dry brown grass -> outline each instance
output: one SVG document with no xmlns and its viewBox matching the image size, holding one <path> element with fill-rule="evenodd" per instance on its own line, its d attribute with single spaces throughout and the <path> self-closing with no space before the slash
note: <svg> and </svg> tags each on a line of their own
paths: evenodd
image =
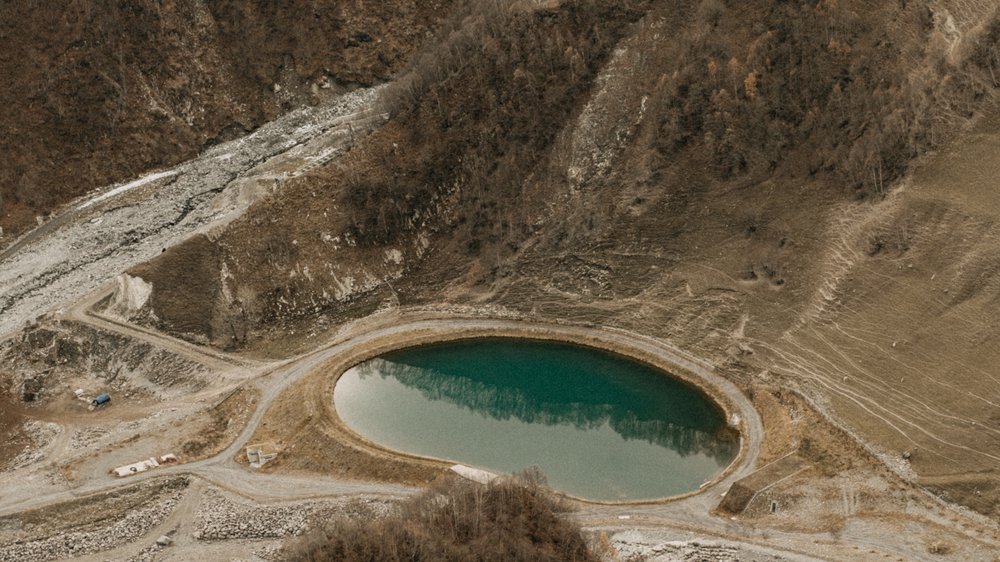
<svg viewBox="0 0 1000 562">
<path fill-rule="evenodd" d="M 2 469 L 22 452 L 29 442 L 28 436 L 23 432 L 23 424 L 27 419 L 24 414 L 22 407 L 16 402 L 14 396 L 9 396 L 5 389 L 0 389 L 0 437 L 5 444 L 0 453 L 0 469 Z M 5 384 L 6 381 L 0 378 Z"/>
<path fill-rule="evenodd" d="M 200 431 L 191 435 L 190 439 L 181 444 L 180 452 L 184 455 L 184 461 L 189 462 L 213 456 L 223 450 L 241 431 L 252 416 L 260 397 L 259 389 L 244 386 L 235 390 L 222 400 L 202 414 L 205 419 Z"/>
</svg>

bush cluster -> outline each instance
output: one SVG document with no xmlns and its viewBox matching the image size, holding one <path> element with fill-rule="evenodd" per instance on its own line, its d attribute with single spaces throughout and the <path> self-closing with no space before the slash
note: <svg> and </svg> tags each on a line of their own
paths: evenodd
<svg viewBox="0 0 1000 562">
<path fill-rule="evenodd" d="M 459 562 L 464 561 L 529 562 L 596 562 L 578 528 L 561 517 L 562 506 L 547 492 L 538 474 L 525 474 L 516 479 L 504 479 L 485 486 L 462 480 L 453 480 L 435 487 L 405 503 L 397 515 L 373 521 L 335 520 L 304 535 L 285 547 L 281 558 L 294 561 L 323 562 L 327 561 L 350 562 Z"/>
</svg>

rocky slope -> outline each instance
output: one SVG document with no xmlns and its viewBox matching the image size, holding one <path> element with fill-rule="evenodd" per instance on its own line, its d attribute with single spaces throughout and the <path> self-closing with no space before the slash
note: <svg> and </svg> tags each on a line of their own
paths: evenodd
<svg viewBox="0 0 1000 562">
<path fill-rule="evenodd" d="M 0 9 L 0 70 L 9 80 L 0 97 L 6 110 L 0 117 L 0 149 L 5 155 L 0 171 L 0 225 L 9 237 L 70 198 L 100 186 L 138 176 L 147 169 L 169 165 L 192 157 L 206 146 L 245 133 L 289 109 L 356 85 L 384 81 L 400 68 L 450 6 L 448 1 L 345 2 L 341 0 L 295 1 L 282 3 L 184 0 L 165 2 L 78 2 L 65 0 L 56 3 L 6 2 Z"/>
</svg>

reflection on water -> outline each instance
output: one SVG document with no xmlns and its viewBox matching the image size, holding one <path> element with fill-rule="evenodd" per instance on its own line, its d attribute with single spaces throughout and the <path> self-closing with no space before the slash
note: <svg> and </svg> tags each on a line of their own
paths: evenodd
<svg viewBox="0 0 1000 562">
<path fill-rule="evenodd" d="M 543 467 L 555 487 L 575 493 L 559 486 L 560 476 L 551 471 L 564 470 L 568 485 L 586 488 L 584 495 L 596 499 L 630 499 L 668 495 L 692 489 L 733 460 L 738 446 L 735 434 L 726 428 L 721 412 L 698 391 L 650 367 L 600 351 L 559 344 L 513 340 L 481 340 L 403 350 L 362 364 L 344 374 L 335 394 L 336 407 L 349 426 L 378 442 L 410 452 L 452 458 L 494 469 L 513 470 L 536 464 Z M 594 476 L 607 491 L 585 483 L 588 463 L 607 474 Z M 502 454 L 487 450 L 484 439 L 507 450 Z M 671 482 L 629 484 L 620 478 Z"/>
</svg>

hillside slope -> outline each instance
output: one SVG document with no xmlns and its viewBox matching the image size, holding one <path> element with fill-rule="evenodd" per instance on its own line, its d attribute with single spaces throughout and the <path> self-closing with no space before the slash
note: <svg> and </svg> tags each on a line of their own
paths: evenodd
<svg viewBox="0 0 1000 562">
<path fill-rule="evenodd" d="M 0 8 L 0 70 L 9 80 L 0 93 L 0 103 L 7 109 L 0 117 L 0 149 L 5 155 L 0 172 L 0 225 L 8 234 L 17 233 L 68 199 L 105 184 L 136 177 L 147 169 L 169 165 L 191 158 L 205 146 L 243 134 L 292 107 L 353 85 L 384 81 L 403 66 L 449 6 L 449 2 L 346 2 L 341 0 L 297 1 L 283 3 L 181 0 L 174 2 L 75 2 L 66 0 L 54 3 L 6 2 Z"/>
<path fill-rule="evenodd" d="M 320 170 L 288 187 L 283 197 L 263 201 L 228 229 L 187 243 L 132 271 L 154 285 L 150 305 L 135 317 L 182 336 L 230 347 L 265 347 L 291 330 L 313 332 L 386 305 L 491 306 L 528 318 L 613 325 L 669 339 L 711 360 L 750 394 L 771 386 L 797 389 L 904 475 L 911 472 L 981 512 L 997 514 L 1000 422 L 996 365 L 1000 334 L 995 324 L 998 209 L 989 179 L 1000 157 L 995 100 L 1000 68 L 1000 18 L 991 2 L 914 1 L 873 5 L 861 1 L 623 3 L 596 1 L 569 3 L 475 3 L 445 26 L 438 40 L 383 100 L 394 118 L 334 168 Z M 179 282 L 178 271 L 204 288 L 195 296 Z"/>
</svg>

